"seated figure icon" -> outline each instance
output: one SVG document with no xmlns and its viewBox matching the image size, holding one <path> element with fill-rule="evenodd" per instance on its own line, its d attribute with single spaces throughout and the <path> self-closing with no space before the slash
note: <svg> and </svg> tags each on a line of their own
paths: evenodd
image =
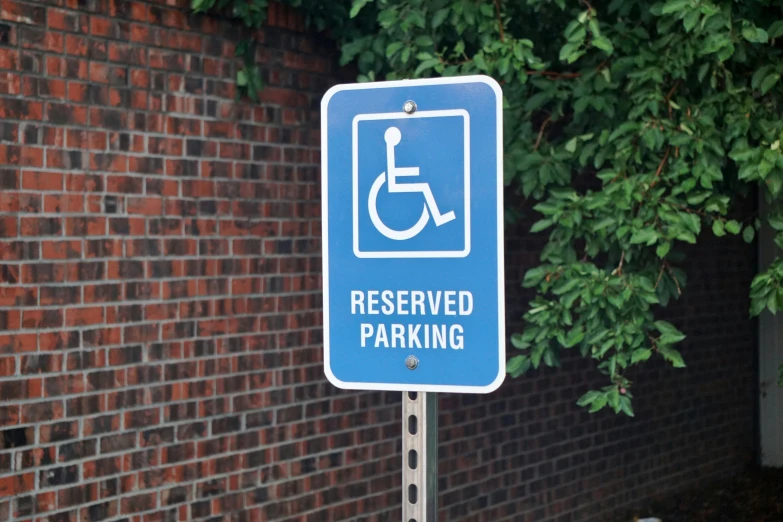
<svg viewBox="0 0 783 522">
<path fill-rule="evenodd" d="M 361 258 L 393 258 L 466 257 L 470 250 L 470 197 L 469 118 L 465 111 L 457 110 L 439 111 L 419 111 L 411 115 L 396 113 L 358 115 L 353 121 L 353 182 L 354 254 Z"/>
<path fill-rule="evenodd" d="M 368 209 L 373 224 L 378 231 L 390 239 L 401 241 L 411 239 L 420 233 L 426 225 L 431 214 L 436 225 L 440 226 L 455 219 L 453 210 L 441 215 L 431 189 L 428 183 L 399 183 L 397 177 L 416 177 L 420 175 L 418 167 L 397 167 L 395 159 L 395 147 L 400 143 L 402 135 L 398 128 L 392 126 L 387 129 L 384 135 L 384 139 L 386 143 L 387 171 L 380 174 L 373 184 L 369 194 Z M 425 201 L 421 216 L 415 224 L 407 230 L 397 231 L 386 226 L 381 219 L 377 210 L 377 200 L 378 194 L 383 184 L 388 181 L 388 193 L 412 193 L 419 192 L 424 195 Z"/>
</svg>

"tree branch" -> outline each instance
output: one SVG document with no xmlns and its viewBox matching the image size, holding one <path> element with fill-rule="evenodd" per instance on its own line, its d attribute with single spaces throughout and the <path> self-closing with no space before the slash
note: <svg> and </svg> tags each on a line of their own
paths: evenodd
<svg viewBox="0 0 783 522">
<path fill-rule="evenodd" d="M 529 76 L 540 75 L 555 78 L 571 79 L 580 77 L 582 73 L 560 73 L 553 71 L 528 71 L 525 73 Z"/>
<path fill-rule="evenodd" d="M 670 276 L 674 282 L 678 292 L 678 295 L 682 295 L 682 291 L 678 281 L 671 268 L 667 262 L 667 268 Z"/>
<path fill-rule="evenodd" d="M 537 151 L 540 145 L 543 135 L 545 129 L 550 122 L 551 120 L 551 116 L 548 116 L 544 121 L 542 124 L 537 137 L 534 147 L 534 152 Z"/>
<path fill-rule="evenodd" d="M 669 157 L 670 153 L 670 146 L 667 146 L 663 157 L 657 168 L 654 179 L 649 188 L 648 191 L 654 187 L 658 182 L 664 166 Z"/>
<path fill-rule="evenodd" d="M 680 80 L 678 79 L 670 90 L 667 94 L 665 98 L 665 101 L 667 106 L 669 118 L 673 117 L 672 116 L 672 108 L 669 102 L 670 102 L 671 97 L 674 93 L 678 86 L 679 86 Z"/>
<path fill-rule="evenodd" d="M 501 17 L 500 4 L 500 0 L 495 0 L 494 2 L 496 10 L 496 15 L 498 23 L 500 41 L 505 42 L 503 25 Z"/>
<path fill-rule="evenodd" d="M 664 260 L 661 266 L 661 268 L 657 279 L 654 288 L 655 290 L 659 286 L 664 270 L 668 263 Z"/>
<path fill-rule="evenodd" d="M 621 257 L 618 266 L 612 273 L 614 276 L 614 274 L 622 276 L 622 270 L 624 262 L 625 255 L 626 253 L 624 249 L 621 254 Z"/>
</svg>

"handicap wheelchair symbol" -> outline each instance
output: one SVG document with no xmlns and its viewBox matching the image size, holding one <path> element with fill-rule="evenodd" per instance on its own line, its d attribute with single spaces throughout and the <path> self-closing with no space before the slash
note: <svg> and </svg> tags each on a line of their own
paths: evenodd
<svg viewBox="0 0 783 522">
<path fill-rule="evenodd" d="M 370 218 L 375 228 L 386 237 L 393 240 L 402 241 L 410 239 L 418 235 L 426 226 L 430 217 L 438 227 L 455 219 L 455 213 L 451 211 L 441 214 L 439 210 L 429 183 L 399 183 L 397 177 L 415 177 L 420 175 L 418 167 L 397 167 L 395 160 L 395 147 L 400 143 L 402 135 L 397 127 L 392 126 L 387 129 L 384 135 L 384 139 L 386 143 L 387 169 L 376 178 L 369 192 L 368 207 Z M 381 219 L 377 210 L 377 198 L 382 186 L 387 183 L 388 193 L 422 193 L 425 200 L 421 215 L 416 223 L 411 227 L 405 230 L 394 230 L 385 225 Z"/>
<path fill-rule="evenodd" d="M 399 113 L 368 113 L 355 116 L 352 123 L 352 214 L 353 252 L 360 258 L 427 258 L 466 257 L 470 251 L 470 162 L 469 115 L 464 109 L 417 111 L 413 114 Z"/>
</svg>

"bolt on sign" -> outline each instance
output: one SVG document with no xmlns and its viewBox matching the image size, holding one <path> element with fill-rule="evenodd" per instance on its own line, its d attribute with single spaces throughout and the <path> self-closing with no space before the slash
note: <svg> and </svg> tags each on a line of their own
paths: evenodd
<svg viewBox="0 0 783 522">
<path fill-rule="evenodd" d="M 339 85 L 328 90 L 321 105 L 324 335 L 324 370 L 331 383 L 342 389 L 404 391 L 404 520 L 418 522 L 435 521 L 437 406 L 433 392 L 488 393 L 498 389 L 505 376 L 502 113 L 502 91 L 496 81 L 484 75 Z"/>
</svg>

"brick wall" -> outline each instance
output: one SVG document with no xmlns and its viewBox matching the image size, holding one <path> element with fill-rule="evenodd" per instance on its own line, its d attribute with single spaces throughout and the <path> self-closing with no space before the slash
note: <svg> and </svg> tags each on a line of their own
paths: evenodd
<svg viewBox="0 0 783 522">
<path fill-rule="evenodd" d="M 260 53 L 266 87 L 261 104 L 235 104 L 233 46 L 236 29 L 216 20 L 187 15 L 187 1 L 57 0 L 0 3 L 0 520 L 92 521 L 96 520 L 399 521 L 400 455 L 399 393 L 345 393 L 326 383 L 321 368 L 319 152 L 318 101 L 337 75 L 333 43 L 306 33 L 297 15 L 273 4 Z M 441 402 L 441 521 L 604 521 L 604 515 L 656 493 L 740 469 L 753 447 L 753 323 L 747 320 L 747 288 L 756 257 L 739 242 L 710 243 L 694 257 L 688 295 L 673 313 L 690 338 L 685 354 L 690 368 L 677 372 L 653 365 L 640 385 L 636 420 L 582 413 L 573 403 L 595 377 L 588 362 L 566 357 L 564 368 L 510 382 L 491 396 L 443 396 Z M 535 260 L 540 238 L 521 239 L 522 225 L 508 231 L 509 319 L 516 325 L 526 298 L 519 293 L 520 276 Z"/>
<path fill-rule="evenodd" d="M 323 380 L 320 364 L 320 216 L 318 102 L 333 79 L 333 43 L 303 34 L 301 19 L 275 5 L 259 52 L 268 86 L 260 104 L 235 104 L 233 46 L 236 29 L 212 19 L 188 16 L 187 1 L 70 0 L 41 2 L 1 1 L 0 18 L 0 333 L 0 520 L 223 520 L 295 520 L 338 520 L 359 509 L 370 514 L 384 510 L 399 495 L 387 487 L 399 465 L 392 446 L 377 443 L 394 432 L 394 406 L 377 408 L 377 396 L 340 396 Z"/>
</svg>

